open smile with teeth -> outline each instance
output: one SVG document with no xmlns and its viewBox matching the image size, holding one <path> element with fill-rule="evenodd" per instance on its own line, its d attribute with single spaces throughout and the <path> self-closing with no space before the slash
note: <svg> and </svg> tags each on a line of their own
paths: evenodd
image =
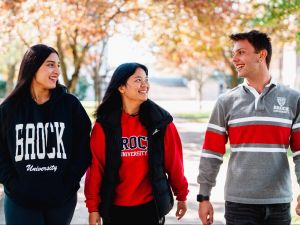
<svg viewBox="0 0 300 225">
<path fill-rule="evenodd" d="M 139 91 L 140 94 L 147 94 L 149 92 L 147 91 Z"/>
<path fill-rule="evenodd" d="M 235 66 L 237 71 L 241 70 L 244 66 L 244 64 L 240 64 Z"/>
<path fill-rule="evenodd" d="M 49 77 L 50 80 L 54 82 L 56 82 L 57 81 L 57 77 Z"/>
</svg>

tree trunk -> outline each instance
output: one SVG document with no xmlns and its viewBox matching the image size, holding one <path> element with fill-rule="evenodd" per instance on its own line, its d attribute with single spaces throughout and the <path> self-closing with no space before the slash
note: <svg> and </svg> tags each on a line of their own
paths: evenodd
<svg viewBox="0 0 300 225">
<path fill-rule="evenodd" d="M 79 50 L 78 52 L 77 45 L 77 33 L 75 34 L 74 41 L 70 46 L 72 50 L 73 62 L 74 70 L 73 74 L 69 80 L 67 72 L 68 71 L 66 61 L 66 57 L 64 53 L 62 43 L 60 30 L 57 30 L 57 42 L 56 42 L 59 55 L 60 55 L 60 62 L 63 79 L 66 86 L 70 93 L 74 94 L 75 93 L 76 87 L 79 77 L 80 70 L 86 53 L 90 47 L 90 45 L 89 44 L 85 44 L 80 52 Z"/>
<path fill-rule="evenodd" d="M 198 80 L 198 87 L 199 101 L 200 104 L 198 105 L 200 106 L 199 109 L 202 110 L 202 102 L 203 98 L 202 93 L 203 86 L 203 82 L 199 82 Z"/>
<path fill-rule="evenodd" d="M 78 82 L 79 74 L 79 70 L 78 72 L 73 74 L 72 77 L 71 81 L 70 79 L 68 84 L 67 87 L 69 92 L 73 94 L 74 94 L 76 90 L 76 86 Z"/>
<path fill-rule="evenodd" d="M 233 88 L 237 86 L 238 84 L 238 75 L 236 69 L 232 63 L 231 62 L 230 68 L 232 72 L 231 74 L 232 74 L 231 84 L 231 88 Z"/>
<path fill-rule="evenodd" d="M 238 84 L 238 75 L 236 70 L 233 64 L 230 59 L 227 55 L 225 50 L 223 50 L 222 53 L 224 60 L 225 63 L 231 71 L 231 85 L 230 83 L 231 87 L 229 88 L 233 88 L 237 86 Z"/>
<path fill-rule="evenodd" d="M 69 82 L 67 74 L 67 66 L 65 60 L 66 62 L 65 56 L 62 45 L 61 34 L 60 30 L 57 30 L 56 37 L 57 35 L 57 40 L 56 44 L 60 59 L 60 63 L 61 71 L 64 83 L 67 86 Z"/>
<path fill-rule="evenodd" d="M 295 88 L 299 90 L 300 88 L 300 42 L 298 41 L 297 40 L 296 47 L 297 51 L 296 52 L 296 57 L 297 55 L 296 62 L 296 73 Z M 298 50 L 299 48 L 299 52 Z"/>
<path fill-rule="evenodd" d="M 278 80 L 281 84 L 283 81 L 283 55 L 284 45 L 282 44 L 279 49 L 279 65 L 278 63 L 279 67 L 279 76 Z"/>
<path fill-rule="evenodd" d="M 102 88 L 101 90 L 102 82 L 102 78 L 100 72 L 101 69 L 104 64 L 105 66 L 105 57 L 107 56 L 106 49 L 108 41 L 108 38 L 103 38 L 100 43 L 101 43 L 101 50 L 98 56 L 96 64 L 92 69 L 93 73 L 94 88 L 95 94 L 95 99 L 96 103 L 100 104 L 102 99 Z M 105 71 L 105 76 L 107 73 L 107 71 Z"/>
<path fill-rule="evenodd" d="M 11 93 L 14 87 L 14 83 L 13 83 L 15 75 L 16 68 L 16 64 L 11 64 L 9 65 L 8 66 L 8 76 L 7 78 L 5 94 L 6 96 Z"/>
<path fill-rule="evenodd" d="M 198 85 L 198 91 L 200 107 L 199 107 L 201 111 L 202 107 L 202 102 L 203 98 L 202 94 L 204 82 L 204 78 L 202 68 L 200 68 L 197 73 L 195 77 L 196 77 Z"/>
<path fill-rule="evenodd" d="M 102 98 L 101 87 L 101 77 L 99 71 L 100 70 L 96 67 L 94 67 L 93 70 L 94 75 L 93 77 L 94 83 L 95 99 L 96 103 L 99 104 L 100 104 Z"/>
</svg>

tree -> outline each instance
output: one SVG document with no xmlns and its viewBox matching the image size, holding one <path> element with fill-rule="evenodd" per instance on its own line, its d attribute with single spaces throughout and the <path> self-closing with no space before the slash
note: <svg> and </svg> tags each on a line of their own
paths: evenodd
<svg viewBox="0 0 300 225">
<path fill-rule="evenodd" d="M 99 42 L 98 45 L 94 46 L 94 48 L 90 50 L 86 58 L 86 62 L 87 68 L 90 73 L 94 83 L 94 88 L 96 105 L 100 103 L 102 98 L 102 79 L 105 78 L 108 72 L 108 66 L 106 60 L 106 55 L 108 39 L 109 38 L 105 39 L 105 38 Z"/>
<path fill-rule="evenodd" d="M 13 90 L 14 86 L 14 81 L 16 78 L 17 66 L 18 66 L 22 56 L 23 50 L 23 45 L 19 42 L 21 41 L 14 40 L 16 41 L 10 41 L 10 37 L 8 36 L 4 37 L 4 34 L 0 40 L 1 49 L 0 60 L 0 74 L 4 75 L 3 76 L 3 79 L 6 80 L 5 87 L 3 90 L 4 92 L 3 97 L 7 96 Z"/>
<path fill-rule="evenodd" d="M 254 8 L 260 12 L 257 15 L 253 20 L 254 24 L 263 27 L 268 27 L 268 29 L 276 30 L 276 31 L 280 29 L 285 28 L 285 32 L 279 31 L 283 35 L 278 37 L 283 37 L 282 39 L 286 41 L 296 40 L 300 41 L 300 23 L 299 19 L 300 15 L 300 0 L 288 0 L 284 1 L 280 0 L 269 0 L 267 4 L 260 3 L 254 4 Z"/>
<path fill-rule="evenodd" d="M 154 0 L 148 12 L 149 21 L 147 25 L 147 37 L 152 40 L 153 51 L 160 57 L 168 61 L 173 63 L 173 67 L 181 69 L 182 73 L 194 79 L 198 82 L 200 100 L 202 96 L 202 86 L 206 79 L 212 72 L 214 67 L 228 74 L 232 74 L 233 77 L 231 87 L 238 85 L 237 73 L 231 62 L 230 43 L 228 36 L 231 32 L 239 31 L 239 28 L 247 26 L 244 21 L 245 17 L 250 17 L 247 6 L 240 5 L 232 1 L 220 0 L 204 1 L 196 0 L 192 1 L 186 0 L 169 0 L 165 1 L 159 0 Z M 240 12 L 245 13 L 241 16 Z M 166 62 L 161 60 L 164 64 Z"/>
<path fill-rule="evenodd" d="M 81 69 L 85 62 L 85 58 L 89 50 L 100 41 L 107 37 L 109 33 L 114 32 L 114 28 L 117 24 L 135 16 L 139 10 L 137 0 L 84 0 L 80 1 L 70 0 L 27 0 L 23 1 L 16 1 L 14 5 L 10 0 L 5 8 L 6 10 L 6 15 L 10 14 L 10 21 L 6 24 L 9 32 L 15 30 L 19 37 L 23 42 L 26 47 L 39 42 L 49 43 L 51 45 L 55 45 L 60 55 L 61 69 L 64 83 L 70 92 L 74 93 Z"/>
<path fill-rule="evenodd" d="M 291 43 L 296 42 L 296 50 L 298 50 L 297 62 L 298 74 L 300 71 L 300 58 L 299 54 L 300 50 L 300 0 L 289 0 L 285 1 L 279 0 L 269 0 L 267 4 L 259 3 L 261 4 L 254 4 L 254 8 L 258 11 L 257 16 L 252 20 L 254 25 L 259 27 L 272 35 L 272 42 L 275 47 L 279 50 L 279 80 L 283 79 L 282 78 L 283 56 L 283 51 L 285 43 Z M 300 79 L 297 83 L 297 77 L 296 82 L 300 87 Z"/>
</svg>

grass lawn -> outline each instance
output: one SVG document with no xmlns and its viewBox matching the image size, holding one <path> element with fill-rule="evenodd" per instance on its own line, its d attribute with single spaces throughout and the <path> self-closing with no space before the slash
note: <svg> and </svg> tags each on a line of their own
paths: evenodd
<svg viewBox="0 0 300 225">
<path fill-rule="evenodd" d="M 210 112 L 198 112 L 196 113 L 179 113 L 172 115 L 175 117 L 179 118 L 183 118 L 189 120 L 193 122 L 205 123 L 209 123 L 208 122 L 210 116 Z"/>
</svg>

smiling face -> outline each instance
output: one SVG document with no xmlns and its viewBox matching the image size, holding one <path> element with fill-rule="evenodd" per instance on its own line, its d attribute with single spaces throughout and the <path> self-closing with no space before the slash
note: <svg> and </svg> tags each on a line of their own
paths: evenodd
<svg viewBox="0 0 300 225">
<path fill-rule="evenodd" d="M 129 77 L 125 85 L 120 86 L 119 88 L 119 92 L 120 92 L 122 97 L 122 101 L 128 103 L 135 103 L 139 105 L 148 99 L 148 95 L 149 87 L 148 78 L 145 72 L 142 68 L 137 68 L 134 74 Z"/>
<path fill-rule="evenodd" d="M 60 71 L 59 67 L 60 67 L 58 54 L 54 53 L 51 53 L 49 56 L 40 67 L 33 78 L 31 86 L 35 89 L 48 90 L 54 89 L 58 80 L 59 74 L 60 76 Z"/>
<path fill-rule="evenodd" d="M 240 77 L 249 78 L 254 76 L 258 73 L 260 69 L 260 65 L 262 61 L 261 55 L 260 51 L 259 53 L 256 52 L 254 47 L 250 44 L 248 40 L 244 39 L 246 40 L 239 40 L 234 43 L 234 46 L 232 52 L 232 61 Z"/>
</svg>

